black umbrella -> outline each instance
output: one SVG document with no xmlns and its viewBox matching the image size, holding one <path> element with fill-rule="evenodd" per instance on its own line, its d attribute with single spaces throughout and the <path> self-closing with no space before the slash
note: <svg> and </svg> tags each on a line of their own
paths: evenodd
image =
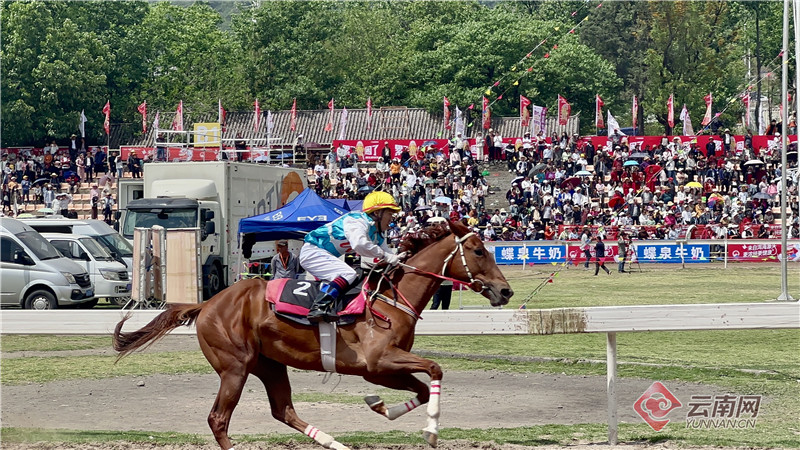
<svg viewBox="0 0 800 450">
<path fill-rule="evenodd" d="M 36 185 L 42 183 L 47 182 L 51 179 L 47 178 L 40 178 L 36 180 L 32 183 L 32 185 Z"/>
</svg>

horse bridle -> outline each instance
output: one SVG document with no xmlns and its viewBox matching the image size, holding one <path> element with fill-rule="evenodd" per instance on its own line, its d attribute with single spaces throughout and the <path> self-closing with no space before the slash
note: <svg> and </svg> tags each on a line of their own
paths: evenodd
<svg viewBox="0 0 800 450">
<path fill-rule="evenodd" d="M 449 264 L 457 253 L 460 254 L 462 264 L 470 280 L 470 285 L 473 291 L 479 293 L 487 289 L 486 285 L 483 281 L 474 278 L 466 261 L 463 243 L 469 238 L 476 235 L 474 232 L 469 232 L 460 238 L 454 235 L 456 246 L 452 252 L 446 257 L 440 274 L 435 273 L 422 270 L 410 265 L 400 262 L 398 265 L 423 274 L 429 275 L 434 277 L 459 283 L 463 283 L 462 281 L 445 275 Z M 396 296 L 399 296 L 402 302 L 387 297 L 377 292 L 377 289 L 371 293 L 370 298 L 380 300 L 399 309 L 417 319 L 422 319 L 420 313 L 415 310 L 401 292 L 395 288 L 394 284 L 383 273 L 381 280 L 386 279 L 390 284 Z M 377 317 L 391 324 L 391 320 L 373 309 L 370 302 L 370 311 Z M 481 286 L 480 290 L 474 288 L 478 282 Z"/>
<path fill-rule="evenodd" d="M 430 275 L 442 279 L 460 283 L 464 282 L 451 277 L 446 276 L 447 267 L 457 253 L 460 255 L 461 261 L 468 277 L 470 286 L 477 286 L 477 282 L 481 284 L 481 289 L 472 288 L 472 290 L 479 293 L 487 289 L 484 282 L 482 280 L 474 278 L 466 261 L 463 243 L 469 238 L 477 234 L 473 232 L 469 232 L 460 238 L 454 235 L 456 246 L 454 249 L 445 259 L 440 273 L 435 273 L 422 270 L 404 263 L 399 263 L 399 265 L 417 272 Z"/>
</svg>

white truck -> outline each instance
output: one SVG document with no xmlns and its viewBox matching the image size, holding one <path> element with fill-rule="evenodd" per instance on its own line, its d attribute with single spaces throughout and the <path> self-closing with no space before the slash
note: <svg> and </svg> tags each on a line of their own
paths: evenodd
<svg viewBox="0 0 800 450">
<path fill-rule="evenodd" d="M 304 170 L 249 163 L 216 161 L 212 162 L 180 162 L 148 163 L 144 165 L 143 178 L 143 198 L 123 200 L 125 205 L 120 218 L 120 234 L 132 241 L 135 227 L 148 227 L 160 225 L 168 229 L 196 227 L 201 230 L 201 258 L 202 264 L 204 297 L 209 298 L 235 281 L 242 268 L 236 266 L 238 259 L 238 225 L 240 219 L 271 211 L 280 207 L 298 195 L 306 187 L 306 176 Z M 135 185 L 139 180 L 133 180 L 129 184 Z"/>
</svg>

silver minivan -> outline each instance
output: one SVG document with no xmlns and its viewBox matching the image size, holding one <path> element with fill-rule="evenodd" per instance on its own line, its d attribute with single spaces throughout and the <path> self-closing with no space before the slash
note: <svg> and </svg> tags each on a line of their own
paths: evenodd
<svg viewBox="0 0 800 450">
<path fill-rule="evenodd" d="M 95 291 L 95 298 L 106 298 L 112 303 L 123 307 L 130 299 L 131 283 L 126 267 L 115 259 L 104 247 L 91 237 L 77 234 L 49 233 L 41 233 L 61 254 L 85 268 L 89 274 Z"/>
<path fill-rule="evenodd" d="M 124 262 L 130 275 L 132 271 L 133 249 L 132 244 L 110 226 L 101 220 L 86 219 L 82 220 L 76 219 L 68 219 L 61 216 L 57 217 L 22 219 L 22 221 L 29 225 L 40 233 L 56 233 L 77 234 L 89 236 L 96 240 L 115 256 L 119 259 Z"/>
<path fill-rule="evenodd" d="M 88 273 L 80 266 L 60 254 L 56 248 L 31 227 L 16 219 L 4 217 L 0 217 L 0 304 L 20 306 L 27 309 L 53 309 L 59 306 L 74 305 L 92 307 L 96 304 L 93 287 Z"/>
</svg>

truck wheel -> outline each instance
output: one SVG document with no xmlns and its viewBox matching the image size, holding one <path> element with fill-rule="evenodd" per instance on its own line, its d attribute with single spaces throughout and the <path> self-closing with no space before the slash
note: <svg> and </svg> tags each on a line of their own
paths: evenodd
<svg viewBox="0 0 800 450">
<path fill-rule="evenodd" d="M 221 271 L 218 264 L 212 264 L 210 268 L 207 276 L 204 291 L 204 295 L 206 301 L 221 291 L 222 287 Z"/>
<path fill-rule="evenodd" d="M 58 307 L 56 299 L 53 294 L 45 290 L 37 290 L 28 295 L 25 301 L 24 308 L 29 309 L 38 310 L 55 309 Z"/>
<path fill-rule="evenodd" d="M 131 296 L 127 296 L 123 297 L 112 297 L 108 298 L 111 304 L 118 306 L 123 307 L 131 300 Z"/>
<path fill-rule="evenodd" d="M 77 304 L 77 308 L 80 309 L 90 309 L 95 307 L 98 303 L 99 300 L 100 299 L 96 298 L 82 303 Z"/>
</svg>

